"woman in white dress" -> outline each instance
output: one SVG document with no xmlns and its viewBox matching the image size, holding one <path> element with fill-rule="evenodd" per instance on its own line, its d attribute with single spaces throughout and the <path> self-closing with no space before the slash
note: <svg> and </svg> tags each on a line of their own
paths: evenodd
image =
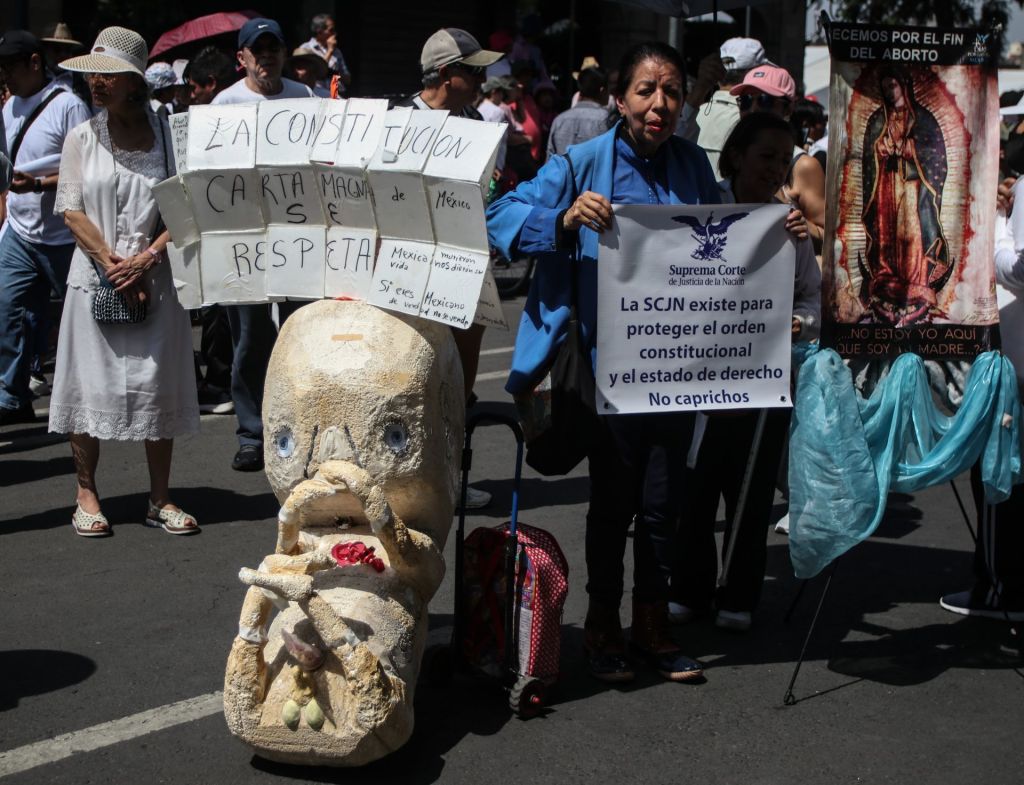
<svg viewBox="0 0 1024 785">
<path fill-rule="evenodd" d="M 112 531 L 101 511 L 95 480 L 101 439 L 144 441 L 150 477 L 150 496 L 146 523 L 176 535 L 199 532 L 196 519 L 171 503 L 168 485 L 174 436 L 198 432 L 199 422 L 190 325 L 186 312 L 179 306 L 164 251 L 169 238 L 162 226 L 151 186 L 175 173 L 169 128 L 150 111 L 143 74 L 149 51 L 142 37 L 126 28 L 111 27 L 101 31 L 91 53 L 62 62 L 62 68 L 86 73 L 94 104 L 103 110 L 95 118 L 73 129 L 64 142 L 55 212 L 63 215 L 76 240 L 60 331 L 48 430 L 69 434 L 77 473 L 77 506 L 71 522 L 81 536 L 105 536 Z M 100 323 L 93 317 L 93 300 L 103 285 L 114 287 L 130 306 L 144 300 L 148 311 L 139 323 Z"/>
</svg>

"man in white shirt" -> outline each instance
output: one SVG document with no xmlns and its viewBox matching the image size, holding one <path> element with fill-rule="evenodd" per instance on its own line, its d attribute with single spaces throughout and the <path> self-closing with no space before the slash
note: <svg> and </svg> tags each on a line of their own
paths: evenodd
<svg viewBox="0 0 1024 785">
<path fill-rule="evenodd" d="M 334 19 L 328 14 L 321 13 L 313 17 L 311 21 L 311 28 L 312 38 L 300 47 L 313 52 L 324 60 L 328 68 L 328 73 L 326 77 L 318 81 L 317 86 L 330 92 L 332 76 L 339 76 L 339 96 L 344 95 L 352 80 L 351 75 L 341 51 L 337 47 L 337 37 Z"/>
<path fill-rule="evenodd" d="M 240 446 L 232 462 L 232 468 L 239 471 L 257 471 L 263 469 L 263 427 L 261 415 L 264 383 L 270 357 L 277 334 L 269 304 L 227 306 L 234 352 L 231 380 L 231 393 L 238 422 L 237 434 Z M 281 77 L 286 55 L 284 36 L 277 22 L 267 18 L 254 18 L 245 23 L 239 32 L 237 58 L 246 73 L 245 77 L 216 95 L 212 104 L 231 104 L 291 98 L 312 97 L 313 93 L 306 85 Z M 302 303 L 278 303 L 279 317 L 281 323 Z"/>
<path fill-rule="evenodd" d="M 13 95 L 3 107 L 3 124 L 13 171 L 6 199 L 7 218 L 0 242 L 0 425 L 35 421 L 28 379 L 32 352 L 26 324 L 27 312 L 37 319 L 45 317 L 51 289 L 63 295 L 75 241 L 61 218 L 53 214 L 60 159 L 65 137 L 72 128 L 90 119 L 89 110 L 78 97 L 54 82 L 46 70 L 40 42 L 28 31 L 13 30 L 0 37 L 0 74 Z"/>
</svg>

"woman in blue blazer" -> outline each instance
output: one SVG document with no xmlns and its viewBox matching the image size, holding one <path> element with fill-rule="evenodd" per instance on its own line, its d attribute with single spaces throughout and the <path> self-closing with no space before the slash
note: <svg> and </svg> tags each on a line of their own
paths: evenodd
<svg viewBox="0 0 1024 785">
<path fill-rule="evenodd" d="M 719 191 L 705 152 L 674 134 L 685 93 L 685 69 L 678 51 L 656 42 L 636 45 L 626 53 L 620 68 L 619 123 L 606 134 L 570 148 L 566 156 L 553 157 L 535 177 L 491 205 L 487 213 L 490 242 L 509 258 L 521 252 L 540 257 L 519 328 L 507 390 L 514 394 L 528 391 L 544 377 L 565 335 L 572 293 L 570 254 L 579 254 L 578 312 L 585 346 L 596 363 L 596 270 L 599 233 L 611 226 L 613 204 L 718 204 Z M 684 655 L 667 634 L 667 605 L 675 525 L 682 505 L 681 482 L 694 422 L 692 413 L 602 416 L 599 444 L 588 456 L 591 487 L 586 536 L 589 605 L 585 625 L 585 647 L 591 673 L 604 681 L 627 681 L 635 676 L 618 616 L 623 590 L 623 561 L 629 527 L 635 518 L 633 611 L 630 645 L 638 656 L 669 680 L 688 681 L 702 677 L 702 665 Z"/>
</svg>

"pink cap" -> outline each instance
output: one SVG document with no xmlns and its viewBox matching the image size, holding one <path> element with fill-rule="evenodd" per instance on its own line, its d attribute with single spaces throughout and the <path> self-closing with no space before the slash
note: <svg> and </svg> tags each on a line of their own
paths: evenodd
<svg viewBox="0 0 1024 785">
<path fill-rule="evenodd" d="M 732 88 L 729 93 L 736 96 L 744 94 L 761 92 L 768 95 L 787 98 L 793 100 L 796 94 L 796 83 L 786 69 L 772 65 L 763 65 L 755 67 L 748 71 L 742 83 Z"/>
</svg>

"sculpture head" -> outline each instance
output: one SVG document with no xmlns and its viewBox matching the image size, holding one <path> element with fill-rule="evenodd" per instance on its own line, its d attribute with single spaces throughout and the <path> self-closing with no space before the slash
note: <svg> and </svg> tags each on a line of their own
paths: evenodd
<svg viewBox="0 0 1024 785">
<path fill-rule="evenodd" d="M 332 461 L 351 464 L 366 472 L 374 485 L 379 486 L 392 510 L 411 528 L 426 533 L 443 547 L 455 503 L 464 420 L 461 368 L 450 329 L 444 325 L 388 312 L 362 302 L 323 300 L 301 308 L 285 323 L 274 349 L 267 374 L 263 410 L 266 474 L 282 505 L 302 480 L 344 473 L 330 470 Z M 341 487 L 332 497 L 319 499 L 303 509 L 304 529 L 336 530 L 339 522 L 355 528 L 367 524 L 364 511 L 356 496 Z"/>
</svg>

